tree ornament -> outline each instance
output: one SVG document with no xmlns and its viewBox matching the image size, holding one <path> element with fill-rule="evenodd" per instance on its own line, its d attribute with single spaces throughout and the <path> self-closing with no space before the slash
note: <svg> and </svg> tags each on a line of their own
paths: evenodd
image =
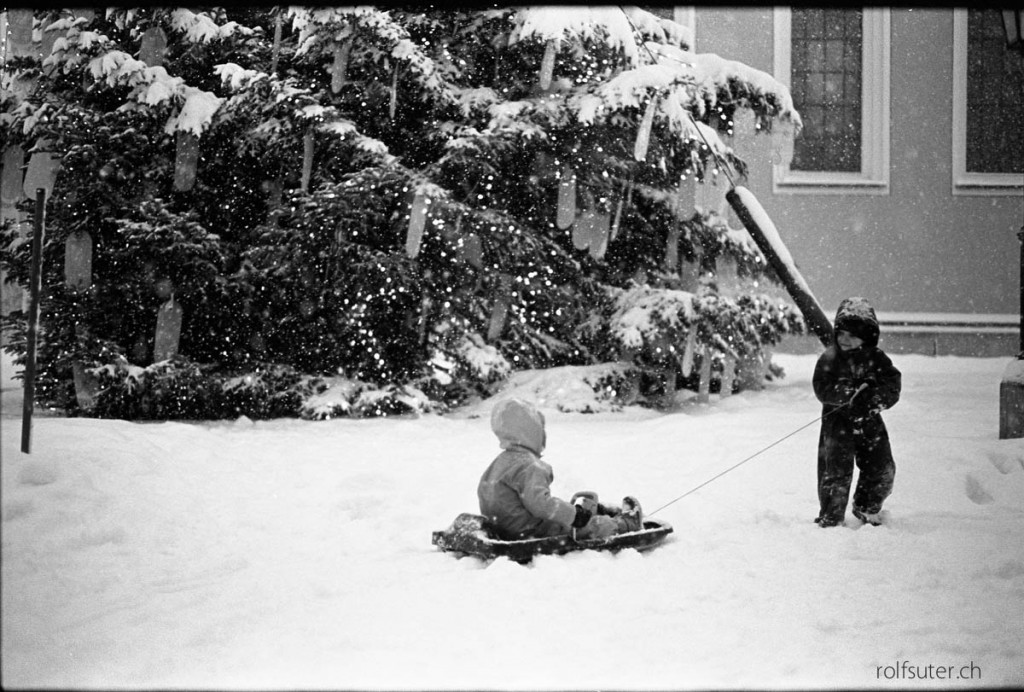
<svg viewBox="0 0 1024 692">
<path fill-rule="evenodd" d="M 174 186 L 176 190 L 183 191 L 191 190 L 195 183 L 199 153 L 198 138 L 194 133 L 184 130 L 177 130 Z"/>
<path fill-rule="evenodd" d="M 178 351 L 182 318 L 182 308 L 175 300 L 172 292 L 169 299 L 159 308 L 158 313 L 155 333 L 153 357 L 153 362 L 160 362 L 172 358 Z"/>
<path fill-rule="evenodd" d="M 314 150 L 314 136 L 312 128 L 308 128 L 303 135 L 303 161 L 301 175 L 300 188 L 303 193 L 308 191 L 312 173 Z"/>
<path fill-rule="evenodd" d="M 681 178 L 676 189 L 675 200 L 675 207 L 674 211 L 677 218 L 682 221 L 687 221 L 691 219 L 696 212 L 697 180 L 695 173 Z"/>
<path fill-rule="evenodd" d="M 634 150 L 634 158 L 638 161 L 643 161 L 646 159 L 657 101 L 657 97 L 652 97 L 647 104 L 645 112 L 637 133 Z"/>
<path fill-rule="evenodd" d="M 422 193 L 417 191 L 414 196 L 411 206 L 406 243 L 406 253 L 411 258 L 417 257 L 419 253 L 426 221 L 429 202 L 429 199 Z"/>
<path fill-rule="evenodd" d="M 723 368 L 721 376 L 720 396 L 724 398 L 732 395 L 733 384 L 735 380 L 737 359 L 734 355 L 728 354 L 724 357 Z"/>
<path fill-rule="evenodd" d="M 756 114 L 750 108 L 737 108 L 733 116 L 732 136 L 735 149 L 744 150 L 752 144 L 753 139 L 757 132 Z"/>
<path fill-rule="evenodd" d="M 680 360 L 680 367 L 683 377 L 689 377 L 693 369 L 695 355 L 697 330 L 695 324 L 690 324 L 685 342 L 682 356 Z"/>
<path fill-rule="evenodd" d="M 392 122 L 395 118 L 397 107 L 397 84 L 399 73 L 398 65 L 396 64 L 394 68 L 390 90 L 389 111 L 389 116 Z"/>
<path fill-rule="evenodd" d="M 483 250 L 480 238 L 474 233 L 469 233 L 462 239 L 461 251 L 463 258 L 472 266 L 477 269 L 482 269 L 483 265 Z"/>
<path fill-rule="evenodd" d="M 664 263 L 666 270 L 670 273 L 674 273 L 678 270 L 679 264 L 679 251 L 678 247 L 681 234 L 681 228 L 678 219 L 670 223 L 666 239 L 666 245 L 664 259 Z"/>
<path fill-rule="evenodd" d="M 333 93 L 338 93 L 347 82 L 347 69 L 352 43 L 351 39 L 340 42 L 335 42 L 333 50 L 333 62 L 331 70 L 331 89 Z"/>
<path fill-rule="evenodd" d="M 578 250 L 588 249 L 591 244 L 591 236 L 593 231 L 595 214 L 592 210 L 588 209 L 581 213 L 575 222 L 572 232 L 572 240 L 574 247 Z"/>
<path fill-rule="evenodd" d="M 539 85 L 542 90 L 547 91 L 551 85 L 555 60 L 558 49 L 558 39 L 551 39 L 546 43 L 539 73 Z"/>
<path fill-rule="evenodd" d="M 616 206 L 616 212 L 609 231 L 609 240 L 613 241 L 617 236 L 620 225 L 622 211 L 630 190 L 632 183 L 632 178 L 624 183 L 624 187 Z"/>
<path fill-rule="evenodd" d="M 31 155 L 24 179 L 23 188 L 24 194 L 33 200 L 36 196 L 36 190 L 42 187 L 45 191 L 46 197 L 49 200 L 60 166 L 60 158 L 45 149 L 50 146 L 50 142 L 46 140 L 38 140 L 35 146 L 36 151 Z"/>
<path fill-rule="evenodd" d="M 679 283 L 681 290 L 696 293 L 700 284 L 700 268 L 702 259 L 698 253 L 696 259 L 691 261 L 683 257 L 680 263 L 679 275 L 680 279 Z"/>
<path fill-rule="evenodd" d="M 8 44 L 11 57 L 28 57 L 32 55 L 33 13 L 31 9 L 8 9 L 7 13 L 8 35 Z"/>
<path fill-rule="evenodd" d="M 88 370 L 82 362 L 73 362 L 72 369 L 76 400 L 80 409 L 87 411 L 91 409 L 95 403 L 95 398 L 99 390 L 99 381 L 97 376 Z"/>
<path fill-rule="evenodd" d="M 278 10 L 276 14 L 274 34 L 270 72 L 271 76 L 276 73 L 280 55 L 280 51 L 282 40 L 282 19 L 281 10 Z"/>
<path fill-rule="evenodd" d="M 556 222 L 557 227 L 563 230 L 569 228 L 575 220 L 576 214 L 576 176 L 571 166 L 567 162 L 563 167 L 559 183 Z"/>
<path fill-rule="evenodd" d="M 495 299 L 490 318 L 487 340 L 492 343 L 498 339 L 503 331 L 509 309 L 511 302 L 511 294 L 512 276 L 506 273 L 502 273 L 499 278 Z"/>
<path fill-rule="evenodd" d="M 600 212 L 592 212 L 594 217 L 591 228 L 589 251 L 592 258 L 599 261 L 603 258 L 606 252 L 609 239 L 610 226 L 611 220 L 609 214 Z"/>
<path fill-rule="evenodd" d="M 698 392 L 697 401 L 700 403 L 708 403 L 710 399 L 711 364 L 712 356 L 711 350 L 705 346 L 700 349 L 701 360 L 699 376 Z"/>
<path fill-rule="evenodd" d="M 167 46 L 167 38 L 166 34 L 162 28 L 158 26 L 152 26 L 143 33 L 140 43 L 139 60 L 150 66 L 162 66 Z"/>
<path fill-rule="evenodd" d="M 772 141 L 772 161 L 774 164 L 787 167 L 791 165 L 794 154 L 795 138 L 795 133 L 793 124 L 791 120 L 787 119 L 776 123 L 773 127 L 771 135 Z"/>
<path fill-rule="evenodd" d="M 65 245 L 65 284 L 74 291 L 82 291 L 88 289 L 92 282 L 92 261 L 93 243 L 91 235 L 88 231 L 78 230 L 68 235 Z"/>
<path fill-rule="evenodd" d="M 718 185 L 716 180 L 711 177 L 706 177 L 700 186 L 697 195 L 696 206 L 700 212 L 706 215 L 711 213 L 722 214 L 725 201 L 725 196 L 727 192 L 725 185 Z"/>
<path fill-rule="evenodd" d="M 24 181 L 24 161 L 25 155 L 22 146 L 6 146 L 3 157 L 2 181 L 0 181 L 0 199 L 4 205 L 15 203 L 22 200 L 25 196 L 23 185 Z"/>
</svg>

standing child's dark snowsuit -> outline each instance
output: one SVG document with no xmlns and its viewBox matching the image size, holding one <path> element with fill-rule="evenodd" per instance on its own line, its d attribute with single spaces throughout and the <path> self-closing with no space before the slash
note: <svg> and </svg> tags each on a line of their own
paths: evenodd
<svg viewBox="0 0 1024 692">
<path fill-rule="evenodd" d="M 859 348 L 843 351 L 833 336 L 833 342 L 818 359 L 813 376 L 814 393 L 823 404 L 823 416 L 819 441 L 817 478 L 820 512 L 816 522 L 825 527 L 841 524 L 844 520 L 855 464 L 860 473 L 853 499 L 853 513 L 860 518 L 879 514 L 884 500 L 892 493 L 895 471 L 888 432 L 879 412 L 896 404 L 901 393 L 901 373 L 878 346 L 879 326 L 874 310 L 864 298 L 847 298 L 839 307 L 834 326 L 835 333 L 844 331 L 864 341 Z"/>
</svg>

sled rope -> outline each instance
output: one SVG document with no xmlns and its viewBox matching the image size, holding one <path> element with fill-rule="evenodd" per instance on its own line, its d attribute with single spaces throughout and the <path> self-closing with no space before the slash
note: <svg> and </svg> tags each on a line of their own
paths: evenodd
<svg viewBox="0 0 1024 692">
<path fill-rule="evenodd" d="M 645 512 L 644 516 L 651 516 L 656 513 L 681 500 L 697 491 L 775 446 L 795 435 L 805 429 L 849 405 L 852 403 L 852 397 L 851 400 L 839 406 L 828 413 L 822 415 L 809 422 L 763 448 L 732 466 L 728 468 L 676 498 L 649 513 Z"/>
</svg>

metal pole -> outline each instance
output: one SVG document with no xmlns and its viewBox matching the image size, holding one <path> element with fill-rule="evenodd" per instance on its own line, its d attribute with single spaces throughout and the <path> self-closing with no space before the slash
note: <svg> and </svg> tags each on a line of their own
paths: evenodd
<svg viewBox="0 0 1024 692">
<path fill-rule="evenodd" d="M 36 191 L 36 203 L 32 244 L 30 300 L 28 330 L 27 356 L 24 377 L 23 417 L 22 426 L 21 451 L 26 454 L 30 454 L 32 417 L 34 402 L 36 363 L 36 348 L 41 288 L 41 278 L 45 199 L 46 193 L 45 189 L 39 187 Z"/>
<path fill-rule="evenodd" d="M 1017 235 L 1020 242 L 1020 314 L 1019 351 L 1017 358 L 1024 361 L 1024 227 L 1023 225 Z"/>
</svg>

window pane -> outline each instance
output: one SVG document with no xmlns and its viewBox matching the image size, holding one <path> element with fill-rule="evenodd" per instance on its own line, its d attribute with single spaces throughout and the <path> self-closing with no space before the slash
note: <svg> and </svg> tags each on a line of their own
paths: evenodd
<svg viewBox="0 0 1024 692">
<path fill-rule="evenodd" d="M 968 9 L 966 165 L 968 173 L 1024 173 L 1024 70 L 1020 54 L 1009 51 L 1006 47 L 1005 36 L 999 11 L 994 9 Z"/>
<path fill-rule="evenodd" d="M 791 83 L 805 79 L 800 88 L 793 90 L 794 103 L 804 122 L 804 128 L 796 141 L 792 170 L 817 171 L 859 172 L 861 168 L 861 83 L 863 36 L 861 10 L 802 8 L 792 8 L 792 25 L 806 27 L 806 32 L 791 32 Z"/>
</svg>

